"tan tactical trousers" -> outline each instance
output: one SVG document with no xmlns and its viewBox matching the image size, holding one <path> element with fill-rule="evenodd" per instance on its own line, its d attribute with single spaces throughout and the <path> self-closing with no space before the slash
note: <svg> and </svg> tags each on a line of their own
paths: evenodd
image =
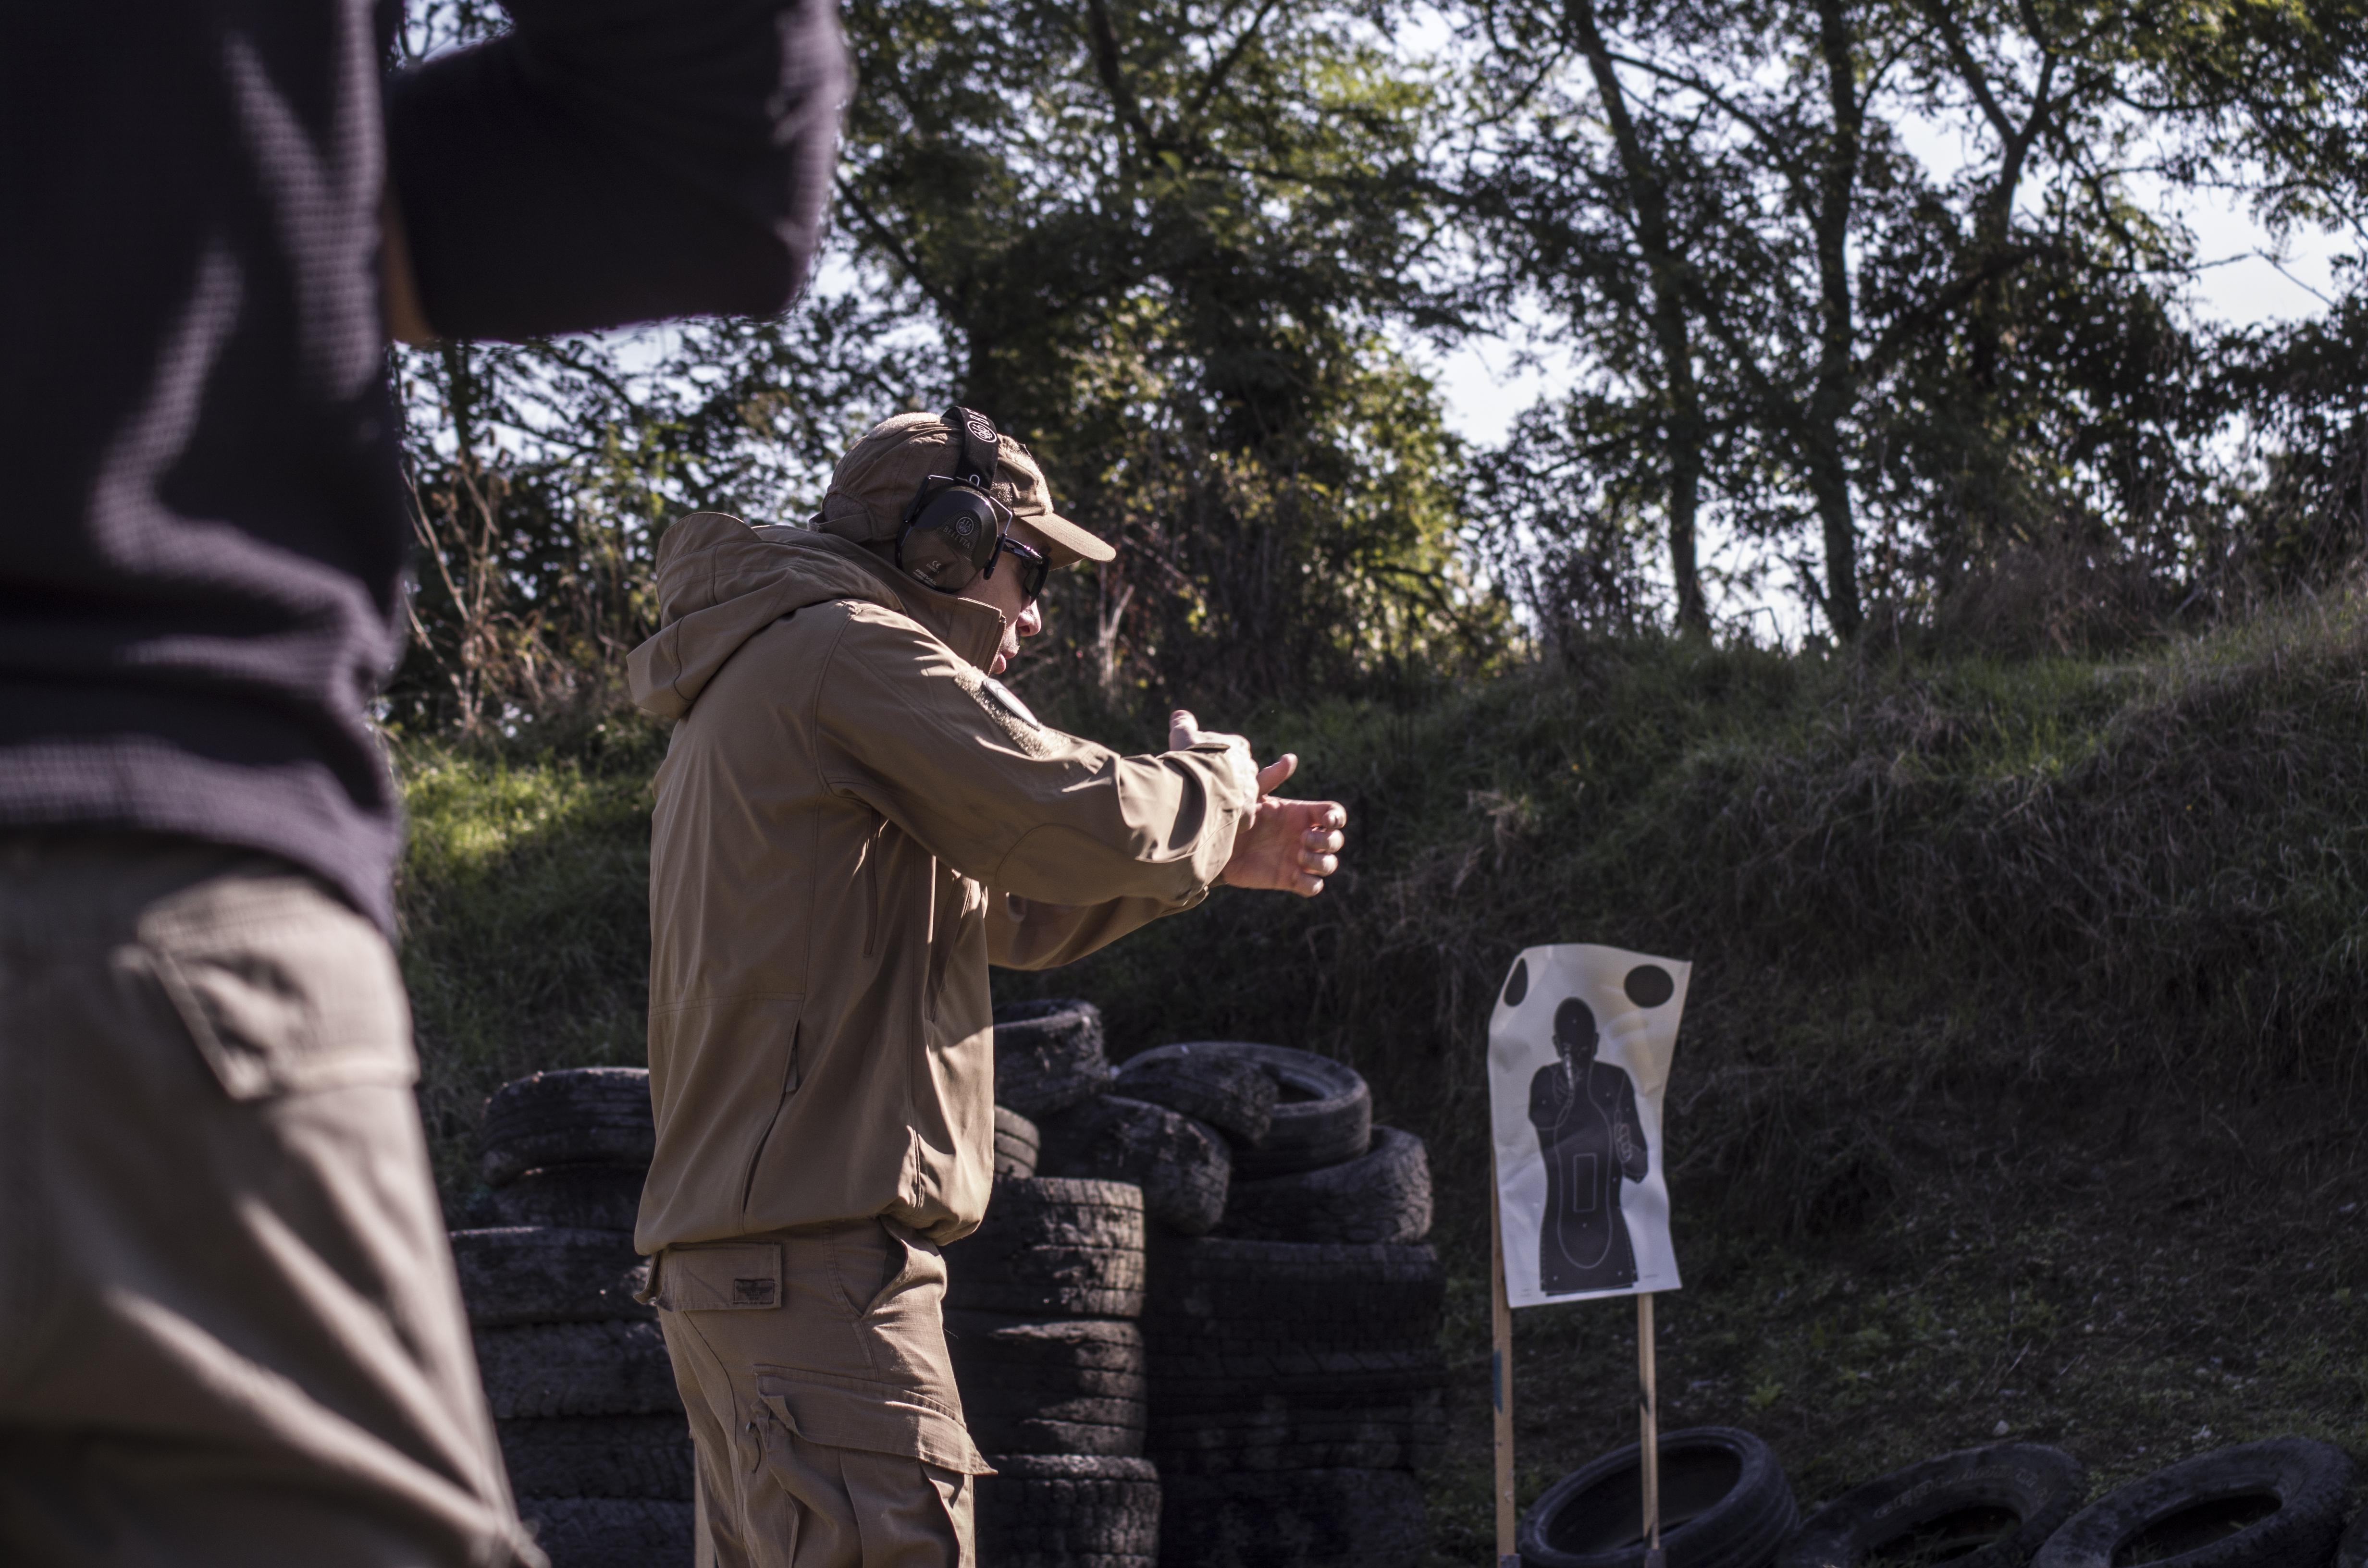
<svg viewBox="0 0 2368 1568">
<path fill-rule="evenodd" d="M 936 1248 L 888 1221 L 863 1221 L 665 1250 L 651 1286 L 697 1447 L 702 1508 L 700 1568 L 972 1568 L 973 1477 L 989 1472 L 964 1428 L 942 1327 L 945 1268 Z"/>
<path fill-rule="evenodd" d="M 15 1567 L 223 1568 L 428 1568 L 541 1563 L 517 1521 L 477 1377 L 410 1086 L 416 1072 L 400 977 L 379 932 L 310 879 L 276 859 L 178 840 L 122 835 L 0 835 L 0 1562 Z"/>
</svg>

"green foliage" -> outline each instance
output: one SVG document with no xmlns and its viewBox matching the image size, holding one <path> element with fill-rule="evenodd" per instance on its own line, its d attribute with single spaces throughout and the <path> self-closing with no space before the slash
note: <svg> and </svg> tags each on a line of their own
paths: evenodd
<svg viewBox="0 0 2368 1568">
<path fill-rule="evenodd" d="M 1119 545 L 1116 563 L 1055 587 L 1058 616 L 1037 676 L 1095 689 L 1103 701 L 1269 697 L 1363 679 L 1400 666 L 1486 659 L 1501 642 L 1501 617 L 1463 574 L 1457 556 L 1456 452 L 1429 386 L 1384 341 L 1380 325 L 1436 312 L 1412 279 L 1429 221 L 1417 142 L 1440 106 L 1361 16 L 1333 5 L 1032 4 L 985 12 L 891 0 L 848 9 L 860 74 L 840 194 L 859 253 L 929 305 L 946 333 L 956 391 L 1032 444 L 1066 513 Z"/>
<path fill-rule="evenodd" d="M 631 721 L 603 721 L 575 735 L 540 736 L 529 746 L 408 744 L 397 752 L 410 832 L 397 882 L 401 955 L 424 1067 L 420 1093 L 441 1186 L 456 1198 L 475 1184 L 472 1137 L 484 1096 L 506 1080 L 548 1067 L 643 1061 L 646 1004 L 649 777 L 661 753 L 656 735 Z"/>
</svg>

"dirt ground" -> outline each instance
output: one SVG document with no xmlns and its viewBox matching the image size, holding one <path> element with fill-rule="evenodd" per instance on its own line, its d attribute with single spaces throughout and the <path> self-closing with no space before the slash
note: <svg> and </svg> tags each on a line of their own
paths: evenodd
<svg viewBox="0 0 2368 1568">
<path fill-rule="evenodd" d="M 2065 1447 L 2089 1466 L 2093 1494 L 2175 1460 L 2235 1442 L 2294 1433 L 2368 1449 L 2368 1233 L 2361 1211 L 2368 1194 L 2348 1123 L 2319 1112 L 2311 1096 L 2291 1093 L 2248 1106 L 2164 1106 L 2141 1114 L 2093 1103 L 2079 1114 L 2032 1115 L 2027 1106 L 1976 1115 L 1934 1138 L 1931 1165 L 1864 1221 L 1824 1236 L 1782 1241 L 1721 1223 L 1715 1194 L 1679 1192 L 1673 1228 L 1686 1286 L 1656 1304 L 1663 1426 L 1741 1426 L 1772 1443 L 1805 1514 L 1824 1500 L 1903 1463 L 2009 1436 Z M 1561 1474 L 1634 1437 L 1634 1310 L 1625 1298 L 1516 1312 L 1515 1401 L 1522 1505 Z M 1449 1179 L 1451 1445 L 1430 1481 L 1438 1561 L 1485 1564 L 1493 1558 L 1486 1256 L 1476 1190 Z"/>
</svg>

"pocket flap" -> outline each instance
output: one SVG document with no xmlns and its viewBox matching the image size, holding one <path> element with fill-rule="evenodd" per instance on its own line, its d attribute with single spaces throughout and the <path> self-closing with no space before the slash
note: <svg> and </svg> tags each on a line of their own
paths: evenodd
<svg viewBox="0 0 2368 1568">
<path fill-rule="evenodd" d="M 957 1473 L 973 1476 L 994 1474 L 973 1444 L 960 1415 L 911 1387 L 839 1378 L 823 1372 L 760 1370 L 757 1391 L 775 1415 L 803 1439 L 819 1445 L 906 1456 Z"/>
<path fill-rule="evenodd" d="M 781 1246 L 776 1243 L 723 1243 L 669 1247 L 663 1254 L 655 1268 L 655 1304 L 663 1309 L 680 1312 L 776 1309 L 783 1304 Z"/>
</svg>

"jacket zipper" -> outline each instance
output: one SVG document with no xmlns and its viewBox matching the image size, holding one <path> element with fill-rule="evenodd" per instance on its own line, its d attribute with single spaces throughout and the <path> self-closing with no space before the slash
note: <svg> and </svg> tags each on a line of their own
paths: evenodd
<svg viewBox="0 0 2368 1568">
<path fill-rule="evenodd" d="M 882 927 L 885 923 L 885 895 L 880 865 L 888 823 L 884 816 L 875 827 L 865 851 L 863 859 L 868 894 L 867 923 L 864 955 L 867 959 L 877 957 Z"/>
<path fill-rule="evenodd" d="M 942 869 L 935 857 L 929 862 L 928 923 L 929 948 L 927 973 L 925 1018 L 933 1025 L 938 1018 L 938 1003 L 943 971 L 946 944 L 939 928 L 939 903 Z"/>
</svg>

